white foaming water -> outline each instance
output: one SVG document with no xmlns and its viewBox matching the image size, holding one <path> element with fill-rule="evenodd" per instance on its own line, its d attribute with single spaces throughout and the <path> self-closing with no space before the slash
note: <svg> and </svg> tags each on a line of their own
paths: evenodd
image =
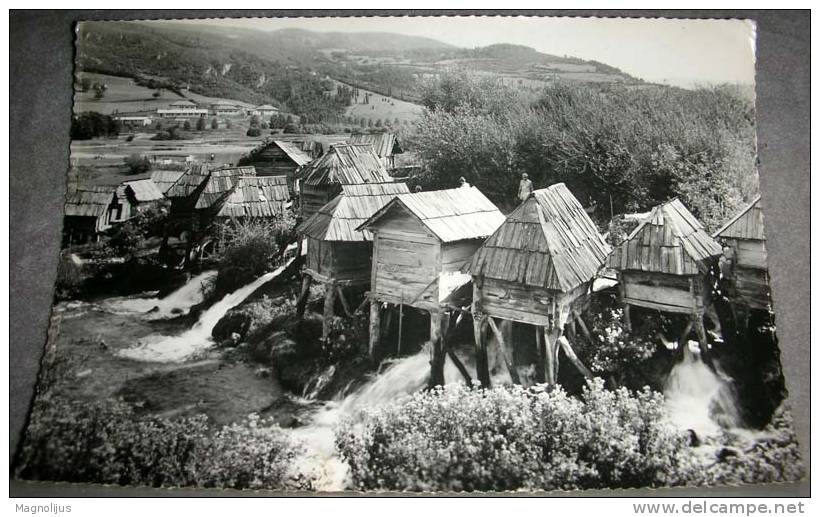
<svg viewBox="0 0 820 517">
<path fill-rule="evenodd" d="M 334 437 L 334 429 L 341 419 L 363 408 L 373 408 L 395 401 L 419 391 L 427 385 L 430 371 L 430 353 L 426 348 L 415 355 L 396 360 L 382 372 L 374 377 L 366 384 L 340 401 L 326 403 L 314 416 L 310 424 L 293 431 L 294 436 L 303 441 L 307 449 L 306 454 L 302 456 L 296 466 L 296 471 L 316 477 L 315 489 L 321 491 L 340 491 L 349 486 L 348 467 L 339 457 L 335 448 Z M 448 358 L 445 364 L 445 383 L 463 382 L 463 377 Z"/>
<path fill-rule="evenodd" d="M 272 272 L 265 274 L 249 284 L 227 295 L 202 314 L 198 322 L 189 330 L 178 336 L 166 336 L 158 335 L 148 336 L 135 347 L 120 351 L 119 356 L 140 361 L 155 362 L 182 362 L 199 352 L 206 350 L 214 344 L 211 334 L 214 327 L 218 322 L 229 310 L 243 301 L 257 289 L 280 274 L 293 260 L 292 259 Z"/>
<path fill-rule="evenodd" d="M 105 302 L 103 306 L 105 310 L 118 314 L 145 313 L 145 319 L 164 319 L 187 314 L 194 305 L 202 302 L 204 298 L 202 286 L 216 275 L 216 271 L 206 271 L 192 278 L 181 287 L 164 298 L 135 298 L 131 297 L 121 298 L 113 298 Z"/>
<path fill-rule="evenodd" d="M 740 419 L 736 401 L 731 384 L 731 379 L 720 370 L 719 365 L 715 363 L 715 372 L 704 363 L 696 346 L 694 351 L 691 342 L 683 348 L 683 358 L 671 371 L 667 380 L 664 392 L 672 423 L 683 429 L 692 430 L 702 437 L 717 435 L 721 429 L 740 427 Z"/>
</svg>

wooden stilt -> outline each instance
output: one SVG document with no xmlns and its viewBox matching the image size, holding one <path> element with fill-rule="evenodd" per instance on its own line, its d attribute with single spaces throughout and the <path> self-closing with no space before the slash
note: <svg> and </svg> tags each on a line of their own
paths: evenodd
<svg viewBox="0 0 820 517">
<path fill-rule="evenodd" d="M 431 367 L 431 372 L 429 386 L 431 388 L 438 386 L 443 386 L 445 382 L 444 375 L 444 367 L 445 355 L 441 333 L 441 314 L 439 310 L 435 310 L 430 312 L 430 340 L 432 348 Z"/>
<path fill-rule="evenodd" d="M 392 304 L 388 304 L 386 310 L 385 319 L 383 323 L 383 328 L 379 331 L 388 336 L 391 330 L 393 315 L 393 308 Z"/>
<path fill-rule="evenodd" d="M 550 332 L 545 325 L 542 329 L 544 345 L 544 359 L 545 381 L 550 386 L 556 384 L 556 378 L 555 374 L 557 370 L 555 362 L 556 343 L 550 339 Z"/>
<path fill-rule="evenodd" d="M 302 281 L 302 285 L 300 295 L 297 301 L 297 316 L 301 319 L 304 315 L 305 310 L 307 301 L 309 295 L 309 291 L 311 280 L 310 275 L 304 273 Z"/>
<path fill-rule="evenodd" d="M 585 378 L 590 379 L 594 376 L 592 374 L 576 355 L 567 338 L 562 336 L 557 340 L 569 360 L 582 374 Z"/>
<path fill-rule="evenodd" d="M 575 319 L 573 318 L 569 318 L 569 320 L 566 326 L 566 331 L 568 335 L 569 338 L 575 340 L 576 338 L 576 326 Z"/>
<path fill-rule="evenodd" d="M 685 327 L 678 341 L 679 346 L 682 350 L 682 347 L 688 346 L 687 339 L 692 329 L 694 321 L 691 317 Z"/>
<path fill-rule="evenodd" d="M 331 327 L 335 314 L 335 306 L 336 286 L 332 283 L 328 283 L 326 286 L 323 320 L 322 341 L 326 342 L 330 333 Z"/>
<path fill-rule="evenodd" d="M 360 313 L 368 303 L 370 300 L 370 293 L 366 292 L 361 302 L 357 307 L 354 312 L 354 315 Z"/>
<path fill-rule="evenodd" d="M 353 313 L 351 311 L 342 287 L 341 285 L 336 285 L 336 293 L 341 303 L 344 312 L 347 317 L 353 317 Z"/>
<path fill-rule="evenodd" d="M 476 375 L 481 386 L 487 388 L 491 387 L 488 361 L 486 343 L 484 335 L 485 316 L 477 312 L 473 312 L 473 319 L 476 361 Z"/>
<path fill-rule="evenodd" d="M 631 332 L 631 324 L 630 305 L 625 303 L 623 307 L 623 311 L 624 317 L 623 316 L 624 327 L 627 332 Z"/>
<path fill-rule="evenodd" d="M 542 332 L 542 327 L 538 326 L 534 326 L 536 339 L 537 361 L 535 378 L 537 383 L 544 383 L 546 380 L 545 363 L 546 349 L 544 343 L 544 336 Z"/>
<path fill-rule="evenodd" d="M 370 306 L 370 318 L 369 341 L 369 349 L 368 351 L 370 359 L 375 363 L 377 356 L 377 351 L 380 338 L 380 311 L 379 302 L 374 298 L 372 298 Z"/>
<path fill-rule="evenodd" d="M 403 324 L 403 304 L 404 294 L 402 290 L 401 296 L 401 300 L 399 306 L 398 328 L 397 345 L 397 355 L 400 355 L 401 351 L 402 340 Z"/>
<path fill-rule="evenodd" d="M 586 339 L 593 343 L 593 339 L 589 330 L 587 326 L 581 316 L 577 315 L 575 319 L 582 332 Z"/>
<path fill-rule="evenodd" d="M 467 386 L 472 386 L 472 379 L 467 369 L 460 359 L 451 345 L 451 341 L 459 322 L 459 311 L 452 311 L 446 320 L 445 329 L 443 332 L 443 346 L 446 352 L 466 382 Z"/>
<path fill-rule="evenodd" d="M 708 341 L 704 326 L 703 324 L 702 315 L 696 314 L 692 316 L 693 322 L 699 341 L 702 356 L 708 353 Z"/>
<path fill-rule="evenodd" d="M 504 337 L 492 317 L 488 317 L 487 321 L 496 338 L 499 347 L 502 353 L 506 367 L 514 384 L 521 384 L 520 378 L 513 362 L 513 357 L 505 343 Z"/>
</svg>

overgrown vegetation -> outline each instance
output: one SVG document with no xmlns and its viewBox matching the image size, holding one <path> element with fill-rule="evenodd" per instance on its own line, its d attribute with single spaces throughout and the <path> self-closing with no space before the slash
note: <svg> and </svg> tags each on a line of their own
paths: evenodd
<svg viewBox="0 0 820 517">
<path fill-rule="evenodd" d="M 653 487 L 753 481 L 786 481 L 798 479 L 802 474 L 787 412 L 771 425 L 772 438 L 745 451 L 735 450 L 704 464 L 691 447 L 687 435 L 668 424 L 662 395 L 647 389 L 633 393 L 626 389 L 606 390 L 600 378 L 590 383 L 579 399 L 569 396 L 560 388 L 550 392 L 526 391 L 519 387 L 498 387 L 491 390 L 471 390 L 461 385 L 439 388 L 375 409 L 367 409 L 343 422 L 336 434 L 337 447 L 348 464 L 356 490 L 463 491 L 486 491 Z"/>
<path fill-rule="evenodd" d="M 465 74 L 446 74 L 439 80 L 428 84 L 421 99 L 427 109 L 409 140 L 426 164 L 424 181 L 427 188 L 453 188 L 461 175 L 502 206 L 513 206 L 521 173 L 527 173 L 537 188 L 563 181 L 585 206 L 597 207 L 593 215 L 602 223 L 612 213 L 644 211 L 677 195 L 711 231 L 757 193 L 757 175 L 755 166 L 754 105 L 729 86 L 690 91 L 665 87 L 634 88 L 618 87 L 600 88 L 582 84 L 559 83 L 543 89 L 538 95 L 522 92 L 489 78 L 478 78 Z"/>
<path fill-rule="evenodd" d="M 276 489 L 301 487 L 289 474 L 292 462 L 302 449 L 273 423 L 253 415 L 243 421 L 217 429 L 210 428 L 204 415 L 172 420 L 147 416 L 138 417 L 131 406 L 121 401 L 100 401 L 91 403 L 43 394 L 37 399 L 18 460 L 16 474 L 23 479 L 163 487 L 179 487 Z"/>
<path fill-rule="evenodd" d="M 85 112 L 72 117 L 70 132 L 70 138 L 73 140 L 86 140 L 97 137 L 105 137 L 112 138 L 118 136 L 121 127 L 119 122 L 112 117 L 95 112 Z"/>
</svg>

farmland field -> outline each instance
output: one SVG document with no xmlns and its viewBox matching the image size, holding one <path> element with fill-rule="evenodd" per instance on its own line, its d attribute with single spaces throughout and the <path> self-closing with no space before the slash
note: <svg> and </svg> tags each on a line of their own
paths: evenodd
<svg viewBox="0 0 820 517">
<path fill-rule="evenodd" d="M 359 88 L 360 94 L 358 97 L 354 97 L 354 104 L 346 109 L 346 115 L 356 117 L 363 117 L 366 119 L 371 119 L 374 123 L 380 119 L 383 121 L 393 121 L 397 118 L 403 122 L 406 121 L 411 122 L 416 120 L 421 114 L 423 107 L 419 105 L 397 99 Z M 370 104 L 363 104 L 365 93 L 371 93 Z M 338 81 L 334 81 L 335 85 L 343 85 Z"/>
</svg>

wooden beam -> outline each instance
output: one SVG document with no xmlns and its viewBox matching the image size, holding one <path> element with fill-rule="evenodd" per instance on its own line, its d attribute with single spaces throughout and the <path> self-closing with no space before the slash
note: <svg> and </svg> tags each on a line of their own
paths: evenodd
<svg viewBox="0 0 820 517">
<path fill-rule="evenodd" d="M 550 339 L 550 332 L 546 326 L 541 329 L 542 330 L 544 345 L 544 355 L 543 353 L 545 376 L 545 382 L 551 386 L 557 383 L 557 379 L 556 379 L 557 365 L 555 359 L 556 345 L 555 341 Z"/>
<path fill-rule="evenodd" d="M 487 316 L 477 312 L 473 312 L 473 321 L 476 361 L 476 372 L 478 380 L 482 387 L 490 389 L 491 385 L 487 352 L 486 343 L 484 335 L 484 328 Z"/>
<path fill-rule="evenodd" d="M 322 334 L 322 340 L 326 341 L 329 335 L 331 329 L 331 325 L 335 314 L 335 306 L 334 308 L 336 292 L 335 284 L 326 284 L 326 289 L 324 307 Z"/>
<path fill-rule="evenodd" d="M 472 386 L 472 379 L 468 371 L 464 365 L 458 357 L 455 352 L 452 348 L 448 346 L 446 351 L 448 355 L 456 367 L 464 378 L 467 386 Z"/>
<path fill-rule="evenodd" d="M 460 321 L 459 317 L 460 311 L 451 311 L 447 322 L 443 340 L 444 340 L 443 346 L 447 354 L 461 374 L 463 376 L 468 387 L 472 387 L 472 379 L 468 371 L 455 352 L 451 345 L 451 341 Z"/>
<path fill-rule="evenodd" d="M 403 300 L 404 296 L 402 291 L 401 297 L 402 299 L 402 303 L 399 304 L 398 332 L 397 341 L 397 355 L 400 355 L 401 351 L 402 339 L 403 325 Z"/>
<path fill-rule="evenodd" d="M 521 382 L 517 371 L 513 363 L 513 356 L 509 353 L 502 334 L 492 317 L 488 317 L 487 322 L 488 320 L 489 325 L 495 336 L 502 353 L 507 369 L 514 384 L 521 384 Z"/>
<path fill-rule="evenodd" d="M 297 315 L 299 319 L 303 318 L 307 301 L 309 294 L 311 279 L 310 275 L 304 274 L 302 281 L 302 285 L 300 295 L 297 301 Z"/>
<path fill-rule="evenodd" d="M 336 285 L 337 293 L 343 309 L 345 313 L 348 317 L 353 317 L 354 313 L 350 309 L 349 305 L 346 299 L 343 289 L 341 285 Z"/>
<path fill-rule="evenodd" d="M 375 363 L 377 355 L 377 351 L 380 338 L 380 310 L 379 303 L 374 297 L 371 301 L 370 310 L 369 346 L 368 352 L 370 359 Z"/>
<path fill-rule="evenodd" d="M 432 348 L 431 367 L 431 372 L 429 384 L 429 389 L 437 386 L 441 386 L 445 385 L 444 370 L 445 355 L 441 333 L 441 315 L 440 311 L 434 311 L 430 313 L 430 340 Z"/>
<path fill-rule="evenodd" d="M 562 336 L 557 340 L 569 360 L 582 374 L 587 379 L 591 379 L 593 376 L 591 372 L 586 368 L 577 356 L 566 337 Z"/>
<path fill-rule="evenodd" d="M 366 292 L 361 302 L 354 312 L 354 315 L 360 313 L 364 308 L 370 300 L 370 293 Z"/>
<path fill-rule="evenodd" d="M 536 339 L 537 360 L 536 369 L 536 383 L 544 383 L 546 380 L 545 362 L 546 354 L 546 350 L 541 326 L 534 326 Z"/>
<path fill-rule="evenodd" d="M 687 339 L 692 329 L 694 322 L 692 318 L 690 318 L 687 323 L 678 341 L 681 347 L 687 346 Z"/>
<path fill-rule="evenodd" d="M 584 336 L 588 339 L 591 344 L 594 344 L 594 342 L 590 332 L 588 328 L 580 314 L 576 316 L 575 321 L 577 322 Z"/>
</svg>

